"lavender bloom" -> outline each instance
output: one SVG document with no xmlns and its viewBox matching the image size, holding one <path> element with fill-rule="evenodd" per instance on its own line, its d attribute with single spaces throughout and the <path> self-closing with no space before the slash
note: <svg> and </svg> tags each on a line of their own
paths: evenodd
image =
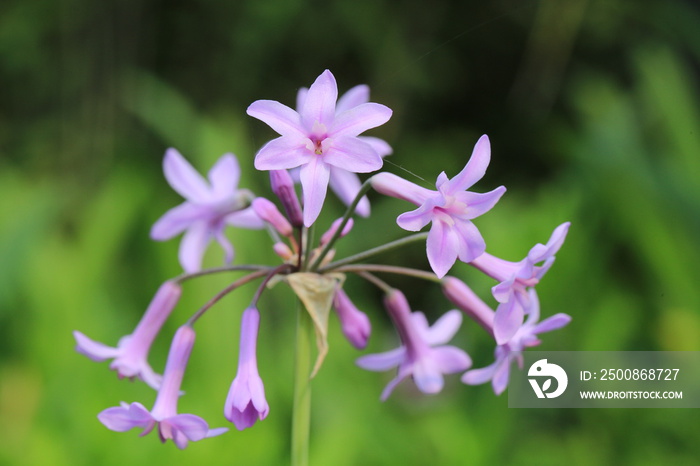
<svg viewBox="0 0 700 466">
<path fill-rule="evenodd" d="M 137 402 L 130 404 L 122 403 L 120 407 L 107 408 L 98 415 L 98 419 L 108 428 L 114 431 L 123 432 L 138 426 L 143 429 L 142 436 L 147 434 L 158 425 L 159 437 L 164 444 L 167 439 L 172 439 L 179 449 L 184 449 L 190 441 L 197 441 L 207 437 L 212 437 L 226 432 L 228 428 L 209 429 L 208 424 L 200 417 L 190 414 L 177 414 L 177 404 L 180 393 L 180 388 L 185 369 L 195 340 L 194 330 L 187 325 L 179 328 L 174 337 L 169 353 L 162 385 L 153 408 L 150 412 L 141 404 Z"/>
<path fill-rule="evenodd" d="M 280 170 L 301 167 L 300 176 L 303 192 L 304 214 L 304 225 L 309 226 L 316 220 L 324 203 L 332 166 L 351 172 L 362 173 L 374 171 L 382 167 L 382 159 L 373 145 L 357 137 L 360 133 L 385 123 L 391 116 L 391 109 L 379 104 L 365 103 L 336 114 L 337 86 L 334 76 L 327 69 L 316 80 L 309 89 L 298 112 L 276 101 L 259 100 L 250 105 L 246 111 L 249 115 L 266 123 L 282 136 L 267 143 L 256 155 L 255 166 L 258 170 Z"/>
<path fill-rule="evenodd" d="M 499 302 L 494 321 L 494 336 L 498 344 L 503 344 L 511 339 L 522 323 L 527 309 L 531 308 L 529 288 L 534 291 L 534 287 L 549 269 L 555 260 L 554 256 L 561 247 L 566 237 L 570 225 L 568 221 L 555 229 L 546 245 L 540 244 L 535 245 L 524 259 L 518 262 L 509 262 L 485 253 L 471 262 L 472 265 L 493 278 L 502 282 L 492 288 L 493 297 Z"/>
<path fill-rule="evenodd" d="M 443 375 L 463 371 L 471 366 L 471 359 L 464 351 L 453 346 L 437 346 L 446 344 L 457 332 L 462 320 L 461 312 L 455 310 L 447 312 L 430 327 L 423 313 L 419 312 L 412 313 L 404 295 L 399 290 L 393 290 L 385 297 L 385 306 L 389 312 L 402 340 L 402 345 L 398 348 L 387 352 L 363 356 L 355 362 L 363 369 L 375 371 L 384 371 L 398 366 L 397 376 L 388 384 L 382 393 L 381 400 L 385 401 L 399 382 L 411 375 L 418 389 L 424 393 L 433 394 L 441 391 L 444 384 Z"/>
<path fill-rule="evenodd" d="M 348 206 L 352 203 L 359 192 L 362 184 L 359 177 L 355 173 L 336 167 L 331 167 L 329 186 L 343 203 Z M 350 89 L 338 99 L 336 106 L 336 115 L 365 103 L 369 102 L 369 87 L 365 85 L 359 85 Z M 383 140 L 375 137 L 363 136 L 358 136 L 358 139 L 371 145 L 380 156 L 384 157 L 392 153 L 392 147 Z M 368 217 L 370 213 L 370 205 L 367 197 L 363 196 L 358 203 L 355 212 L 361 216 Z M 297 95 L 297 110 L 301 109 L 308 92 L 308 88 L 301 88 Z"/>
<path fill-rule="evenodd" d="M 562 328 L 571 321 L 571 317 L 563 313 L 556 314 L 538 323 L 540 315 L 539 301 L 535 292 L 531 289 L 529 293 L 529 299 L 530 305 L 528 318 L 516 331 L 512 338 L 506 343 L 498 345 L 495 350 L 495 362 L 487 367 L 468 371 L 460 378 L 465 384 L 476 385 L 491 381 L 494 392 L 499 396 L 508 385 L 511 363 L 516 360 L 521 370 L 523 363 L 522 351 L 529 347 L 537 346 L 542 342 L 537 338 L 538 334 Z"/>
<path fill-rule="evenodd" d="M 77 342 L 76 350 L 93 360 L 98 362 L 113 358 L 110 369 L 117 371 L 119 377 L 138 377 L 155 389 L 159 389 L 161 382 L 161 376 L 155 373 L 147 361 L 148 354 L 152 343 L 181 296 L 181 288 L 176 282 L 166 281 L 159 289 L 149 305 L 141 320 L 132 334 L 122 337 L 116 348 L 110 347 L 90 339 L 78 331 L 74 331 L 74 336 Z"/>
<path fill-rule="evenodd" d="M 342 331 L 348 341 L 356 348 L 360 350 L 366 347 L 371 331 L 371 325 L 369 319 L 366 314 L 361 311 L 355 306 L 347 295 L 342 289 L 338 289 L 334 295 L 333 306 L 337 314 L 341 324 Z"/>
<path fill-rule="evenodd" d="M 446 274 L 458 258 L 463 262 L 470 262 L 485 252 L 485 243 L 480 233 L 471 220 L 487 212 L 496 204 L 506 189 L 502 186 L 490 192 L 483 194 L 465 191 L 483 177 L 490 160 L 490 144 L 487 136 L 483 135 L 476 144 L 471 157 L 464 169 L 450 180 L 443 171 L 437 178 L 436 191 L 429 190 L 389 173 L 380 173 L 372 177 L 372 186 L 380 193 L 408 201 L 418 206 L 416 210 L 402 214 L 397 219 L 398 226 L 409 231 L 418 231 L 432 222 L 427 241 L 427 255 L 431 268 L 440 279 Z"/>
<path fill-rule="evenodd" d="M 269 407 L 265 397 L 264 386 L 258 372 L 256 354 L 257 337 L 260 319 L 258 310 L 254 308 L 248 308 L 244 312 L 242 317 L 238 372 L 231 385 L 224 407 L 224 416 L 235 425 L 239 431 L 253 426 L 257 420 L 264 420 L 269 412 Z"/>
<path fill-rule="evenodd" d="M 283 216 L 274 203 L 262 197 L 258 197 L 252 201 L 252 206 L 257 215 L 262 219 L 267 222 L 280 234 L 287 237 L 292 235 L 293 229 L 287 218 Z"/>
<path fill-rule="evenodd" d="M 163 165 L 166 179 L 173 189 L 185 198 L 185 202 L 165 213 L 152 227 L 151 238 L 160 241 L 169 239 L 185 231 L 179 250 L 179 260 L 184 270 L 189 273 L 200 270 L 203 256 L 208 245 L 212 238 L 216 239 L 224 250 L 226 263 L 233 261 L 234 249 L 224 233 L 225 225 L 254 229 L 264 228 L 264 223 L 249 206 L 252 196 L 249 191 L 237 189 L 241 170 L 234 154 L 226 154 L 221 157 L 208 173 L 209 183 L 187 162 L 177 150 L 171 148 L 166 151 Z"/>
</svg>

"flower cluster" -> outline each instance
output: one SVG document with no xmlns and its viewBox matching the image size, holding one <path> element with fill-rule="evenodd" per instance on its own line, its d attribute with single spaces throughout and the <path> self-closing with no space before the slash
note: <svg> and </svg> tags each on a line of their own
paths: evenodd
<svg viewBox="0 0 700 466">
<path fill-rule="evenodd" d="M 520 262 L 510 262 L 487 253 L 484 239 L 473 221 L 493 208 L 505 192 L 503 185 L 485 193 L 469 191 L 484 175 L 491 159 L 490 140 L 484 135 L 477 142 L 463 170 L 451 178 L 443 172 L 438 175 L 434 191 L 387 172 L 376 173 L 362 183 L 357 174 L 379 171 L 392 149 L 384 140 L 362 134 L 389 121 L 392 111 L 384 105 L 369 102 L 369 88 L 361 84 L 339 98 L 335 77 L 326 69 L 309 88 L 298 91 L 296 110 L 275 101 L 259 100 L 250 105 L 246 113 L 270 126 L 280 136 L 266 143 L 255 156 L 255 169 L 269 171 L 271 190 L 277 202 L 239 188 L 240 169 L 235 155 L 225 153 L 204 178 L 174 148 L 166 151 L 163 165 L 166 181 L 186 200 L 157 219 L 150 234 L 154 240 L 166 240 L 183 233 L 178 256 L 185 273 L 162 284 L 135 330 L 112 347 L 92 340 L 76 330 L 77 351 L 96 361 L 112 360 L 110 367 L 121 377 L 141 379 L 158 392 L 151 411 L 138 402 L 105 409 L 97 418 L 109 429 L 122 432 L 139 426 L 145 435 L 157 426 L 161 442 L 171 438 L 179 449 L 194 441 L 223 434 L 228 428 L 210 428 L 206 421 L 192 414 L 177 414 L 184 372 L 195 341 L 195 324 L 220 298 L 251 282 L 260 281 L 250 305 L 242 313 L 238 368 L 223 405 L 224 417 L 241 431 L 268 417 L 270 409 L 257 363 L 257 345 L 261 316 L 257 301 L 272 283 L 285 282 L 297 296 L 316 335 L 317 356 L 311 377 L 320 369 L 328 349 L 328 322 L 333 308 L 346 338 L 359 351 L 366 347 L 371 334 L 370 318 L 354 304 L 342 287 L 350 273 L 376 285 L 384 294 L 384 306 L 396 329 L 400 345 L 396 349 L 357 358 L 358 367 L 372 371 L 396 370 L 396 375 L 380 395 L 384 401 L 402 381 L 410 377 L 421 392 L 432 395 L 443 390 L 445 374 L 461 373 L 462 382 L 472 385 L 491 381 L 496 395 L 507 387 L 511 362 L 522 362 L 522 350 L 539 344 L 538 335 L 565 326 L 571 317 L 560 313 L 539 322 L 540 308 L 535 288 L 551 266 L 568 233 L 569 222 L 557 227 L 546 244 L 536 244 Z M 409 202 L 416 208 L 397 217 L 397 225 L 414 234 L 342 259 L 335 259 L 335 242 L 352 232 L 354 215 L 369 217 L 370 207 L 366 193 L 370 190 Z M 182 282 L 222 271 L 243 274 L 196 311 L 174 334 L 163 375 L 156 373 L 147 361 L 151 346 L 179 301 Z M 431 325 L 423 312 L 413 311 L 405 295 L 376 274 L 403 274 L 438 284 L 456 309 L 447 311 Z M 282 261 L 273 265 L 233 265 L 234 248 L 226 236 L 227 226 L 268 230 L 271 248 Z M 464 350 L 448 344 L 460 328 L 464 315 L 483 327 L 495 341 L 495 363 L 481 369 L 472 369 L 472 359 Z M 367 259 L 392 248 L 402 247 L 424 240 L 430 271 L 387 264 L 367 263 Z M 496 280 L 491 292 L 497 305 L 495 311 L 458 278 L 447 275 L 457 262 L 468 264 Z M 348 206 L 346 214 L 330 224 L 315 244 L 309 228 L 319 225 L 328 187 Z M 225 267 L 202 269 L 204 252 L 213 238 L 223 247 Z M 430 223 L 429 233 L 419 232 Z"/>
</svg>

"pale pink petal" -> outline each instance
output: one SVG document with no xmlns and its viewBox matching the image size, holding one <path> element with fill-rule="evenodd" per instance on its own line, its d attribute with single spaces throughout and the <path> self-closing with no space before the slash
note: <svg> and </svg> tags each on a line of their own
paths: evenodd
<svg viewBox="0 0 700 466">
<path fill-rule="evenodd" d="M 450 180 L 446 186 L 446 193 L 453 194 L 467 189 L 473 185 L 484 176 L 490 161 L 490 143 L 487 136 L 483 135 L 477 142 L 474 148 L 471 156 L 464 169 L 458 174 Z"/>
<path fill-rule="evenodd" d="M 431 346 L 436 345 L 442 345 L 451 340 L 460 328 L 462 321 L 462 313 L 457 310 L 451 310 L 442 315 L 429 329 L 426 336 L 426 340 Z"/>
<path fill-rule="evenodd" d="M 419 231 L 433 220 L 433 210 L 434 206 L 433 199 L 429 199 L 415 210 L 403 213 L 397 217 L 397 224 L 403 229 L 409 231 Z"/>
<path fill-rule="evenodd" d="M 556 227 L 546 245 L 538 244 L 529 251 L 527 260 L 534 264 L 547 259 L 556 254 L 563 244 L 566 238 L 570 226 L 570 222 L 566 222 Z"/>
<path fill-rule="evenodd" d="M 495 369 L 492 380 L 492 386 L 496 395 L 499 395 L 504 392 L 508 384 L 510 371 L 511 360 L 509 356 L 507 356 L 503 359 L 502 359 Z"/>
<path fill-rule="evenodd" d="M 300 117 L 298 113 L 292 109 L 276 101 L 268 100 L 258 100 L 250 105 L 247 110 L 247 114 L 264 122 L 281 135 L 296 138 L 301 138 L 306 136 L 306 131 L 302 128 Z"/>
<path fill-rule="evenodd" d="M 398 366 L 405 357 L 406 350 L 403 346 L 386 352 L 366 355 L 361 357 L 356 360 L 356 364 L 363 369 L 378 372 L 387 370 Z"/>
<path fill-rule="evenodd" d="M 440 346 L 442 347 L 435 348 L 432 353 L 433 364 L 436 366 L 437 370 L 444 374 L 451 374 L 464 371 L 472 366 L 472 360 L 465 351 L 453 346 Z"/>
<path fill-rule="evenodd" d="M 437 193 L 417 185 L 398 176 L 387 172 L 383 172 L 372 176 L 371 181 L 372 187 L 380 193 L 386 195 L 407 201 L 419 206 L 425 203 L 426 199 L 436 196 Z"/>
<path fill-rule="evenodd" d="M 516 299 L 511 299 L 509 302 L 500 304 L 497 309 L 494 318 L 494 336 L 498 345 L 502 345 L 508 342 L 515 334 L 523 323 L 524 315 L 524 309 Z"/>
<path fill-rule="evenodd" d="M 325 199 L 329 181 L 330 171 L 329 166 L 317 157 L 314 157 L 310 162 L 302 167 L 300 173 L 300 177 L 303 190 L 303 205 L 304 225 L 308 227 L 316 220 L 319 215 Z"/>
<path fill-rule="evenodd" d="M 240 168 L 237 159 L 233 154 L 228 153 L 223 155 L 209 171 L 208 176 L 214 195 L 218 198 L 226 197 L 234 194 L 238 186 L 240 175 Z"/>
<path fill-rule="evenodd" d="M 99 413 L 97 417 L 101 423 L 105 425 L 108 429 L 119 432 L 124 432 L 136 427 L 146 428 L 150 424 L 155 422 L 148 411 L 139 403 L 132 403 L 132 405 L 125 407 L 126 406 L 108 408 Z"/>
<path fill-rule="evenodd" d="M 383 164 L 382 158 L 377 154 L 371 146 L 354 137 L 336 137 L 333 141 L 328 150 L 324 152 L 323 158 L 325 163 L 332 165 L 341 169 L 356 173 L 365 173 L 374 171 L 380 169 Z"/>
<path fill-rule="evenodd" d="M 424 360 L 416 361 L 413 367 L 413 379 L 418 389 L 422 392 L 428 394 L 434 394 L 440 392 L 444 385 L 444 378 L 442 373 L 434 362 L 429 357 Z"/>
<path fill-rule="evenodd" d="M 434 219 L 427 240 L 427 254 L 429 263 L 432 269 L 439 278 L 444 277 L 457 260 L 459 241 L 454 231 L 442 221 Z"/>
<path fill-rule="evenodd" d="M 338 95 L 336 80 L 333 75 L 329 70 L 325 70 L 315 81 L 310 87 L 307 93 L 299 113 L 301 117 L 302 123 L 309 131 L 318 123 L 327 127 L 332 123 L 336 112 L 335 108 Z"/>
<path fill-rule="evenodd" d="M 211 237 L 207 224 L 201 221 L 194 224 L 187 230 L 182 239 L 179 250 L 179 260 L 184 270 L 189 273 L 195 272 L 201 270 L 201 264 L 205 250 L 210 241 Z"/>
<path fill-rule="evenodd" d="M 549 317 L 538 324 L 532 329 L 532 334 L 537 334 L 552 331 L 563 327 L 572 321 L 572 317 L 564 313 L 559 313 Z"/>
<path fill-rule="evenodd" d="M 370 90 L 367 85 L 362 84 L 353 87 L 343 94 L 338 100 L 336 107 L 336 113 L 339 114 L 349 109 L 368 102 Z"/>
<path fill-rule="evenodd" d="M 197 441 L 206 437 L 208 432 L 208 424 L 201 417 L 191 414 L 180 414 L 162 421 L 169 423 L 172 427 L 181 432 L 191 441 Z"/>
<path fill-rule="evenodd" d="M 120 352 L 118 348 L 110 347 L 101 343 L 94 341 L 78 331 L 74 331 L 73 334 L 77 342 L 76 351 L 86 356 L 94 361 L 100 362 L 118 356 Z"/>
<path fill-rule="evenodd" d="M 296 137 L 288 137 L 284 136 L 270 141 L 259 150 L 255 157 L 254 165 L 257 170 L 276 170 L 294 168 L 309 162 L 312 155 L 306 147 L 307 139 Z"/>
<path fill-rule="evenodd" d="M 497 366 L 498 362 L 494 362 L 494 363 L 490 365 L 483 368 L 475 369 L 467 371 L 461 378 L 462 382 L 469 385 L 479 385 L 487 382 L 492 379 L 494 373 Z"/>
<path fill-rule="evenodd" d="M 194 222 L 208 215 L 209 209 L 205 207 L 195 205 L 189 202 L 185 202 L 169 210 L 160 218 L 156 222 L 151 229 L 150 236 L 153 239 L 159 241 L 167 240 L 179 234 L 189 227 Z"/>
<path fill-rule="evenodd" d="M 261 229 L 265 227 L 265 223 L 254 210 L 251 206 L 246 208 L 232 213 L 224 217 L 224 221 L 230 225 L 250 229 Z"/>
<path fill-rule="evenodd" d="M 296 109 L 298 113 L 302 107 L 305 100 L 308 92 L 308 88 L 304 87 L 300 87 L 297 93 L 296 104 Z"/>
<path fill-rule="evenodd" d="M 453 226 L 459 241 L 458 254 L 458 258 L 463 262 L 468 263 L 470 262 L 484 253 L 486 247 L 484 239 L 475 225 L 470 220 L 465 220 L 455 219 L 455 223 Z"/>
<path fill-rule="evenodd" d="M 461 192 L 454 195 L 456 199 L 465 204 L 467 207 L 465 214 L 465 218 L 472 219 L 482 215 L 492 209 L 506 191 L 505 186 L 501 186 L 487 193 Z"/>
<path fill-rule="evenodd" d="M 387 122 L 392 115 L 392 110 L 383 105 L 375 103 L 365 103 L 347 110 L 337 115 L 332 125 L 329 129 L 329 137 L 346 136 L 357 136 L 367 130 L 381 125 Z"/>
<path fill-rule="evenodd" d="M 163 163 L 164 173 L 167 180 L 173 189 L 186 199 L 192 201 L 201 203 L 205 202 L 211 198 L 210 190 L 205 180 L 176 149 L 171 148 L 166 151 Z"/>
<path fill-rule="evenodd" d="M 392 147 L 388 143 L 382 139 L 376 137 L 364 136 L 358 136 L 358 139 L 370 145 L 380 157 L 384 157 L 391 154 L 393 151 Z"/>
</svg>

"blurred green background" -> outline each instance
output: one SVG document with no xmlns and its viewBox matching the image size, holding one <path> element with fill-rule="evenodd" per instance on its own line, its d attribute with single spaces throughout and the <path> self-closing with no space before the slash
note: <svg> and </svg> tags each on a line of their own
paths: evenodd
<svg viewBox="0 0 700 466">
<path fill-rule="evenodd" d="M 493 155 L 487 175 L 476 187 L 483 192 L 505 183 L 509 191 L 492 212 L 476 221 L 492 254 L 518 261 L 534 243 L 546 241 L 555 226 L 570 219 L 573 227 L 553 269 L 538 288 L 544 317 L 562 311 L 574 316 L 568 328 L 545 335 L 542 350 L 700 350 L 700 292 L 697 284 L 700 259 L 700 11 L 688 0 L 419 1 L 415 0 L 299 1 L 5 0 L 0 9 L 0 465 L 283 464 L 288 463 L 294 311 L 290 292 L 280 286 L 263 296 L 259 362 L 271 409 L 269 417 L 251 429 L 195 443 L 182 452 L 150 435 L 110 432 L 97 421 L 96 413 L 121 401 L 153 403 L 154 392 L 142 384 L 118 380 L 105 364 L 95 364 L 74 351 L 73 329 L 111 345 L 131 331 L 160 283 L 180 272 L 176 257 L 178 240 L 154 244 L 148 236 L 151 223 L 180 200 L 162 177 L 161 161 L 166 147 L 176 147 L 202 172 L 226 151 L 236 152 L 244 172 L 242 185 L 267 196 L 267 176 L 251 169 L 255 151 L 275 133 L 244 113 L 250 102 L 266 97 L 294 105 L 297 87 L 309 85 L 327 67 L 335 73 L 341 92 L 360 82 L 371 85 L 373 99 L 395 110 L 389 123 L 371 133 L 386 139 L 395 151 L 384 168 L 416 181 L 405 169 L 431 183 L 442 169 L 452 176 L 462 168 L 480 134 L 490 135 Z M 508 410 L 506 394 L 496 398 L 488 385 L 469 387 L 450 376 L 443 394 L 423 397 L 405 382 L 385 404 L 377 398 L 392 374 L 363 372 L 353 364 L 357 356 L 332 320 L 329 357 L 314 383 L 311 460 L 315 465 L 495 465 L 617 465 L 698 464 L 698 417 L 695 410 L 654 409 Z M 221 409 L 236 367 L 239 315 L 252 296 L 252 287 L 228 296 L 197 325 L 198 339 L 185 380 L 181 410 L 204 416 L 213 427 L 226 425 Z M 356 232 L 338 245 L 341 256 L 403 236 L 393 219 L 409 205 L 373 195 L 373 218 L 356 222 Z M 151 362 L 160 371 L 173 331 L 232 277 L 220 276 L 186 283 L 183 298 L 155 345 Z M 368 313 L 374 325 L 368 352 L 384 351 L 397 345 L 375 290 L 352 276 L 346 285 L 357 305 Z M 433 320 L 450 307 L 438 288 L 411 279 L 385 277 Z M 257 232 L 232 231 L 238 263 L 274 261 L 267 238 Z M 493 344 L 479 327 L 467 321 L 456 339 L 481 368 L 492 361 Z M 425 268 L 424 249 L 416 245 L 377 260 Z M 462 263 L 452 272 L 470 283 L 489 303 L 490 282 Z M 329 196 L 321 221 L 326 223 L 343 211 L 338 201 Z M 206 263 L 219 266 L 220 250 L 213 245 Z"/>
</svg>

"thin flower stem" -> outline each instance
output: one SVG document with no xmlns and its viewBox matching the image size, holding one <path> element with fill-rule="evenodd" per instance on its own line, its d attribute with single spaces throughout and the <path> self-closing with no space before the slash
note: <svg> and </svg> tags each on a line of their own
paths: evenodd
<svg viewBox="0 0 700 466">
<path fill-rule="evenodd" d="M 191 279 L 218 273 L 240 271 L 266 271 L 271 270 L 275 267 L 260 265 L 239 265 L 235 266 L 227 266 L 211 268 L 206 269 L 191 273 L 184 273 L 172 279 L 172 281 L 179 284 Z"/>
<path fill-rule="evenodd" d="M 293 408 L 292 416 L 291 461 L 292 466 L 308 466 L 311 403 L 311 390 L 310 381 L 312 353 L 314 338 L 314 330 L 313 321 L 301 302 L 297 299 L 297 319 L 295 353 L 295 368 Z"/>
<path fill-rule="evenodd" d="M 339 226 L 333 235 L 309 269 L 312 271 L 316 271 L 323 260 L 333 247 L 334 244 L 341 235 L 350 218 L 353 214 L 359 202 L 362 198 L 371 188 L 371 177 L 364 182 L 355 198 L 346 211 Z"/>
<path fill-rule="evenodd" d="M 335 269 L 342 266 L 353 263 L 390 250 L 395 249 L 414 242 L 426 240 L 428 233 L 425 232 L 412 235 L 390 242 L 381 246 L 376 247 L 329 264 L 319 270 L 320 272 L 324 272 Z"/>
<path fill-rule="evenodd" d="M 337 272 L 352 272 L 356 273 L 363 272 L 371 272 L 390 273 L 414 277 L 423 279 L 437 283 L 442 283 L 442 280 L 437 277 L 434 273 L 417 269 L 405 267 L 374 264 L 353 264 L 334 268 L 333 270 Z M 325 272 L 325 268 L 321 270 Z"/>
<path fill-rule="evenodd" d="M 256 271 L 241 278 L 235 281 L 214 296 L 194 314 L 190 317 L 186 323 L 187 325 L 191 326 L 216 303 L 228 294 L 237 288 L 251 281 L 266 275 L 270 274 L 270 269 L 266 267 L 265 269 Z"/>
<path fill-rule="evenodd" d="M 379 288 L 386 293 L 390 293 L 393 289 L 390 285 L 368 272 L 362 271 L 364 272 L 357 272 L 358 275 L 370 282 Z"/>
</svg>

